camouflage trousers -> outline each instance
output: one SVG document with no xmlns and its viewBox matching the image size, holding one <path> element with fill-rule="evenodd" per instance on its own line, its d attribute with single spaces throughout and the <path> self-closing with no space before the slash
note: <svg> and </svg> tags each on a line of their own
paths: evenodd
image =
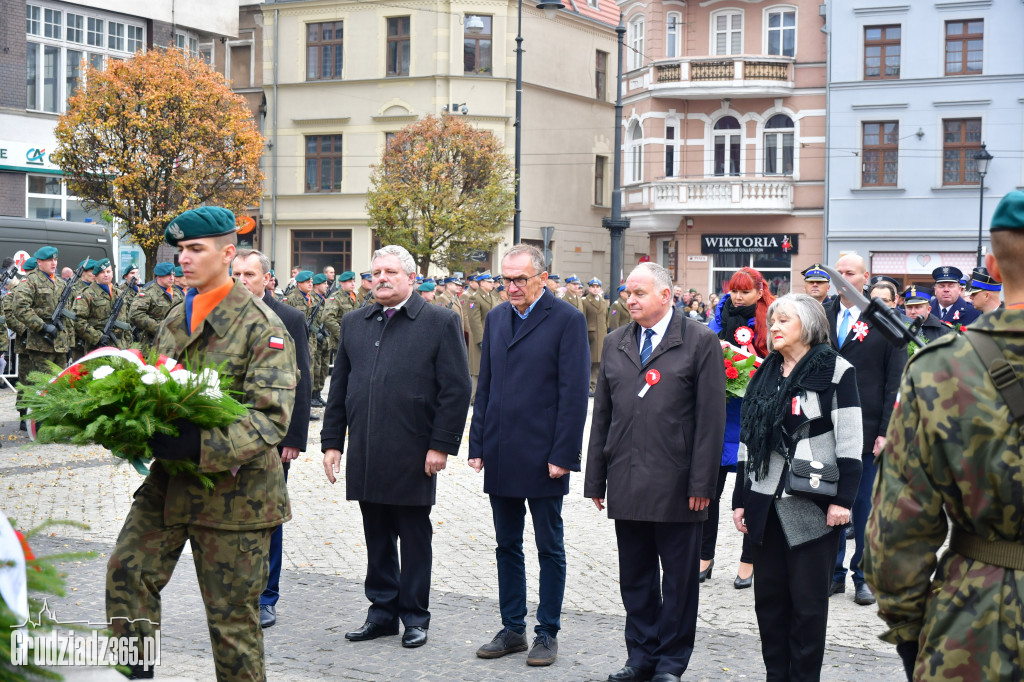
<svg viewBox="0 0 1024 682">
<path fill-rule="evenodd" d="M 317 352 L 311 359 L 312 386 L 314 394 L 318 394 L 322 391 L 328 375 L 329 366 L 332 358 L 333 349 L 326 344 L 318 344 Z"/>
<path fill-rule="evenodd" d="M 114 636 L 153 636 L 161 620 L 161 591 L 170 578 L 186 541 L 190 542 L 198 580 L 205 607 L 218 680 L 265 680 L 263 637 L 259 621 L 259 598 L 267 583 L 270 539 L 273 528 L 245 531 L 224 530 L 184 524 L 164 525 L 165 488 L 147 479 L 135 494 L 135 498 L 108 563 L 106 589 L 106 611 Z"/>
</svg>

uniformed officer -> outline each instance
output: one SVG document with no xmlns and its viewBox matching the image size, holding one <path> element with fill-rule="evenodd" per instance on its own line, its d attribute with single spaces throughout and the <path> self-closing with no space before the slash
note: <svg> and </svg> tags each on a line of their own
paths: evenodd
<svg viewBox="0 0 1024 682">
<path fill-rule="evenodd" d="M 161 262 L 154 267 L 154 280 L 141 289 L 129 312 L 129 322 L 137 331 L 142 348 L 152 347 L 159 324 L 166 318 L 171 307 L 184 299 L 181 293 L 175 286 L 174 267 L 171 262 Z"/>
<path fill-rule="evenodd" d="M 73 295 L 77 297 L 80 294 L 95 281 L 95 276 L 92 271 L 98 261 L 90 258 L 86 258 L 78 266 L 83 268 L 81 276 L 75 285 Z"/>
<path fill-rule="evenodd" d="M 1003 307 L 1000 297 L 1002 290 L 1002 284 L 993 277 L 985 267 L 974 268 L 967 293 L 973 306 L 982 313 L 992 312 Z"/>
<path fill-rule="evenodd" d="M 425 281 L 419 285 L 416 290 L 419 296 L 429 303 L 434 303 L 436 293 L 436 283 L 432 281 Z"/>
<path fill-rule="evenodd" d="M 566 291 L 564 296 L 564 300 L 583 312 L 583 307 L 581 295 L 582 291 L 582 285 L 579 279 L 576 275 L 572 275 L 566 279 Z"/>
<path fill-rule="evenodd" d="M 603 295 L 602 282 L 596 277 L 588 281 L 588 290 L 583 299 L 584 314 L 586 314 L 591 363 L 590 382 L 590 393 L 592 397 L 596 389 L 601 359 L 601 353 L 608 327 L 608 307 Z"/>
<path fill-rule="evenodd" d="M 611 304 L 609 315 L 609 332 L 630 322 L 631 318 L 627 304 L 626 285 L 621 285 L 618 289 L 616 300 Z"/>
<path fill-rule="evenodd" d="M 468 324 L 465 328 L 467 332 L 468 356 L 472 386 L 472 396 L 474 400 L 480 368 L 482 342 L 483 338 L 483 319 L 479 314 L 477 297 L 483 295 L 476 275 L 472 275 L 467 278 L 469 288 L 464 292 L 465 311 Z"/>
<path fill-rule="evenodd" d="M 327 275 L 323 273 L 318 273 L 312 276 L 312 292 L 311 297 L 315 307 L 319 302 L 319 307 L 312 327 L 313 331 L 312 336 L 316 336 L 316 352 L 313 357 L 312 376 L 312 390 L 311 405 L 317 407 L 324 407 L 326 403 L 320 395 L 326 380 L 331 359 L 331 354 L 334 347 L 328 334 L 321 330 L 324 320 L 328 303 L 326 295 L 329 285 Z"/>
<path fill-rule="evenodd" d="M 133 293 L 138 294 L 140 289 L 138 282 L 139 276 L 139 268 L 137 264 L 132 263 L 127 268 L 121 279 L 118 287 L 121 288 L 128 285 L 133 291 Z M 134 304 L 134 299 L 132 301 Z"/>
<path fill-rule="evenodd" d="M 903 293 L 906 315 L 912 319 L 921 317 L 925 319 L 921 325 L 920 335 L 930 342 L 953 331 L 949 325 L 943 323 L 930 313 L 930 298 L 932 293 L 929 289 L 913 285 Z"/>
<path fill-rule="evenodd" d="M 262 632 L 259 623 L 259 598 L 268 578 L 268 552 L 272 530 L 291 518 L 280 457 L 276 447 L 287 431 L 294 403 L 297 375 L 294 344 L 281 321 L 266 305 L 229 277 L 228 267 L 235 253 L 235 215 L 216 206 L 188 210 L 169 223 L 164 240 L 176 247 L 190 290 L 185 305 L 174 306 L 157 332 L 155 351 L 188 363 L 194 369 L 228 359 L 221 376 L 232 377 L 231 389 L 240 392 L 239 401 L 249 406 L 247 415 L 227 427 L 203 431 L 187 420 L 176 421 L 179 437 L 157 435 L 149 442 L 156 458 L 130 509 L 107 566 L 106 609 L 114 636 L 154 636 L 154 623 L 162 622 L 160 592 L 169 580 L 185 543 L 190 542 L 211 641 L 218 680 L 265 680 Z M 191 461 L 215 484 L 209 489 L 192 473 L 168 474 L 163 461 Z"/>
<path fill-rule="evenodd" d="M 952 266 L 943 266 L 933 270 L 932 275 L 935 282 L 934 301 L 931 305 L 931 313 L 941 321 L 956 326 L 967 325 L 974 321 L 981 313 L 961 298 L 961 292 L 960 281 L 963 277 L 962 271 Z"/>
<path fill-rule="evenodd" d="M 804 279 L 804 285 L 805 293 L 813 298 L 823 305 L 827 303 L 829 296 L 828 294 L 830 286 L 830 276 L 822 267 L 820 263 L 816 263 L 804 269 L 801 273 Z"/>
<path fill-rule="evenodd" d="M 85 354 L 98 347 L 109 346 L 126 349 L 132 342 L 129 331 L 115 327 L 108 334 L 104 335 L 104 328 L 112 313 L 115 300 L 121 296 L 112 284 L 113 272 L 109 259 L 105 258 L 96 262 L 92 272 L 96 280 L 77 296 L 73 306 L 76 317 L 74 325 L 76 336 L 83 342 Z M 128 328 L 127 305 L 122 305 L 116 320 Z"/>
<path fill-rule="evenodd" d="M 284 302 L 301 311 L 307 321 L 309 332 L 307 336 L 311 361 L 310 363 L 311 379 L 315 377 L 315 373 L 317 346 L 316 321 L 311 319 L 315 309 L 315 303 L 312 297 L 312 285 L 313 272 L 308 270 L 300 270 L 295 276 L 295 285 L 286 295 Z M 320 407 L 318 403 L 323 401 L 311 400 L 311 406 Z"/>
<path fill-rule="evenodd" d="M 991 222 L 991 253 L 985 256 L 987 271 L 1004 285 L 1007 307 L 983 315 L 962 335 L 954 334 L 927 345 L 908 362 L 882 454 L 869 524 L 865 577 L 877 595 L 879 614 L 890 628 L 881 638 L 897 647 L 910 680 L 1016 680 L 1024 669 L 1024 543 L 1024 495 L 1020 492 L 1024 474 L 1020 437 L 1024 411 L 1024 268 L 1024 192 L 1014 191 L 1005 196 L 996 208 Z M 949 535 L 949 548 L 938 556 Z"/>
<path fill-rule="evenodd" d="M 14 291 L 13 314 L 26 328 L 24 357 L 20 358 L 26 375 L 32 371 L 51 372 L 50 362 L 62 367 L 66 365 L 68 352 L 74 343 L 74 327 L 70 320 L 65 317 L 59 326 L 51 320 L 67 282 L 56 275 L 58 259 L 58 248 L 51 246 L 43 246 L 34 253 L 37 266 Z M 72 313 L 74 300 L 69 298 L 64 309 Z"/>
<path fill-rule="evenodd" d="M 185 279 L 182 267 L 180 266 L 175 266 L 173 274 L 175 278 L 173 286 L 181 293 L 183 298 L 186 293 L 186 287 L 188 284 Z"/>
<path fill-rule="evenodd" d="M 560 277 L 556 274 L 549 274 L 548 278 L 546 281 L 546 286 L 551 294 L 552 294 L 561 299 L 562 297 L 558 290 L 560 285 Z"/>
<path fill-rule="evenodd" d="M 375 302 L 372 286 L 372 274 L 369 272 L 360 273 L 360 290 L 358 295 L 360 304 L 360 307 L 371 305 Z"/>
</svg>

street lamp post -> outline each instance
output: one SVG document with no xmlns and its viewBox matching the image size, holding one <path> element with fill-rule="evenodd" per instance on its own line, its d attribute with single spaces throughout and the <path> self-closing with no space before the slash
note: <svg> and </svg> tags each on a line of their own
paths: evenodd
<svg viewBox="0 0 1024 682">
<path fill-rule="evenodd" d="M 620 21 L 616 29 L 618 40 L 617 50 L 618 56 L 617 78 L 615 82 L 616 94 L 614 139 L 613 186 L 611 216 L 602 220 L 602 226 L 610 231 L 611 268 L 609 290 L 610 299 L 614 301 L 617 296 L 617 291 L 622 275 L 621 269 L 622 239 L 624 231 L 630 227 L 630 219 L 621 217 L 621 187 L 622 127 L 621 122 L 623 105 L 622 100 L 623 50 L 626 29 L 620 12 Z"/>
<path fill-rule="evenodd" d="M 979 184 L 979 222 L 977 252 L 977 268 L 983 267 L 983 251 L 982 247 L 983 231 L 983 214 L 984 180 L 990 163 L 994 157 L 988 152 L 984 143 L 982 143 L 980 149 L 973 157 L 976 161 L 977 165 L 977 171 L 980 177 Z"/>
</svg>

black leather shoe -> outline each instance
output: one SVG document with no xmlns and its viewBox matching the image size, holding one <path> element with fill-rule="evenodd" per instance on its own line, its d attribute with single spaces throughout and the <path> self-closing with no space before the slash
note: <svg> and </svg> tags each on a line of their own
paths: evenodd
<svg viewBox="0 0 1024 682">
<path fill-rule="evenodd" d="M 345 638 L 351 641 L 366 641 L 378 638 L 384 636 L 392 636 L 398 634 L 398 625 L 385 625 L 367 621 L 362 627 L 357 630 L 345 633 Z"/>
<path fill-rule="evenodd" d="M 260 604 L 260 622 L 261 628 L 267 628 L 273 626 L 276 622 L 276 610 L 275 605 L 267 604 Z"/>
<path fill-rule="evenodd" d="M 699 572 L 699 582 L 702 583 L 711 578 L 713 570 L 714 564 L 714 559 L 712 558 L 707 568 Z"/>
<path fill-rule="evenodd" d="M 869 587 L 864 583 L 856 586 L 854 602 L 859 605 L 871 605 L 876 603 L 876 600 Z"/>
<path fill-rule="evenodd" d="M 316 407 L 325 407 L 325 404 L 322 398 L 318 395 L 311 396 L 311 403 L 310 401 L 311 406 Z"/>
<path fill-rule="evenodd" d="M 314 421 L 320 421 L 321 419 L 320 417 L 315 414 L 311 413 L 309 419 L 311 422 Z"/>
<path fill-rule="evenodd" d="M 611 674 L 608 678 L 608 682 L 648 682 L 653 675 L 653 671 L 627 665 L 615 673 Z"/>
<path fill-rule="evenodd" d="M 743 589 L 748 588 L 752 586 L 753 578 L 753 574 L 744 579 L 737 575 L 734 581 L 734 589 Z"/>
<path fill-rule="evenodd" d="M 402 646 L 406 648 L 416 648 L 424 645 L 427 641 L 427 628 L 416 626 L 410 626 L 406 628 L 402 638 Z"/>
<path fill-rule="evenodd" d="M 681 682 L 681 676 L 670 673 L 662 672 L 661 673 L 657 673 L 651 678 L 651 682 Z"/>
<path fill-rule="evenodd" d="M 829 591 L 829 597 L 833 596 L 833 595 L 845 593 L 846 587 L 845 582 L 833 581 L 831 584 Z"/>
<path fill-rule="evenodd" d="M 500 658 L 506 655 L 526 651 L 528 647 L 527 640 L 525 633 L 518 633 L 508 628 L 503 628 L 490 642 L 484 645 L 477 650 L 476 655 L 481 658 L 488 659 Z"/>
</svg>

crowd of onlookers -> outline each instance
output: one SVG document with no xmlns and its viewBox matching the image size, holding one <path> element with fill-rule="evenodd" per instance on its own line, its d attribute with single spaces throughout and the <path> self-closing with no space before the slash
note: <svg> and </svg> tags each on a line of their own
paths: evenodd
<svg viewBox="0 0 1024 682">
<path fill-rule="evenodd" d="M 691 318 L 706 323 L 714 317 L 714 313 L 721 297 L 713 292 L 705 302 L 703 295 L 695 289 L 692 288 L 685 292 L 682 286 L 675 286 L 673 292 L 674 305 Z"/>
</svg>

